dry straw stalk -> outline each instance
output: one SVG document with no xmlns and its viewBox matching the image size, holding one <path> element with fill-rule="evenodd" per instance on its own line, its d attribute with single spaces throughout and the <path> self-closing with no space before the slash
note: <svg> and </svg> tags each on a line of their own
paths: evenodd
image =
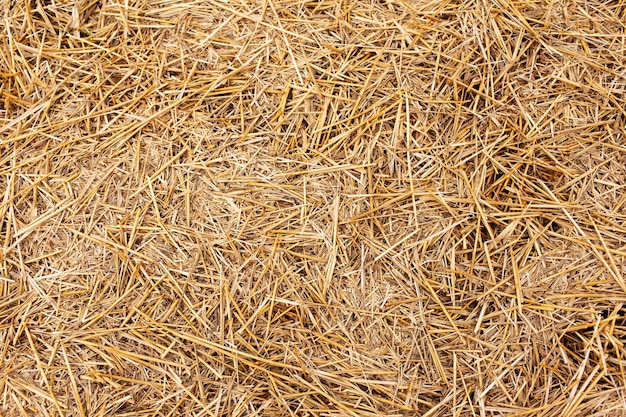
<svg viewBox="0 0 626 417">
<path fill-rule="evenodd" d="M 0 416 L 626 416 L 626 291 L 626 6 L 615 0 L 344 0 L 340 1 L 0 0 Z"/>
</svg>

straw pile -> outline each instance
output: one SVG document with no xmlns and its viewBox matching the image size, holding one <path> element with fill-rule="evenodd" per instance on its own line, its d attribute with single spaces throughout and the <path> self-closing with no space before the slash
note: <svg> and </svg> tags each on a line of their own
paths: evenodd
<svg viewBox="0 0 626 417">
<path fill-rule="evenodd" d="M 626 137 L 626 11 L 622 1 L 530 0 L 224 1 L 124 0 L 1 0 L 0 35 L 0 416 L 626 416 Z"/>
</svg>

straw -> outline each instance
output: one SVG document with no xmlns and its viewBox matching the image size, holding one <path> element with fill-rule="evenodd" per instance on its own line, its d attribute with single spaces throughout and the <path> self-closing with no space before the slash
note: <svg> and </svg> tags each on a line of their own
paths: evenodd
<svg viewBox="0 0 626 417">
<path fill-rule="evenodd" d="M 0 416 L 626 416 L 626 192 L 626 30 L 623 5 L 616 1 L 294 1 L 152 0 L 2 1 L 0 25 Z"/>
</svg>

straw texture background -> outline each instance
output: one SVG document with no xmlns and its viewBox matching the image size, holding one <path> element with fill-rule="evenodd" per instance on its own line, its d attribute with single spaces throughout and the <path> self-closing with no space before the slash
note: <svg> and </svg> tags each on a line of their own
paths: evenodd
<svg viewBox="0 0 626 417">
<path fill-rule="evenodd" d="M 626 137 L 626 7 L 622 1 L 542 0 L 344 0 L 338 1 L 0 0 L 0 416 L 626 416 Z"/>
</svg>

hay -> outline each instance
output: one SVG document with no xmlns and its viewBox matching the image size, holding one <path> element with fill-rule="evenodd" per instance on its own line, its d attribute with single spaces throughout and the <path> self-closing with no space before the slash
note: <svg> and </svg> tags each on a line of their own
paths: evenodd
<svg viewBox="0 0 626 417">
<path fill-rule="evenodd" d="M 0 47 L 0 414 L 4 416 L 571 416 L 625 416 L 626 258 L 626 33 L 623 2 L 606 0 L 380 1 L 201 0 L 185 3 L 168 0 L 1 0 Z"/>
</svg>

